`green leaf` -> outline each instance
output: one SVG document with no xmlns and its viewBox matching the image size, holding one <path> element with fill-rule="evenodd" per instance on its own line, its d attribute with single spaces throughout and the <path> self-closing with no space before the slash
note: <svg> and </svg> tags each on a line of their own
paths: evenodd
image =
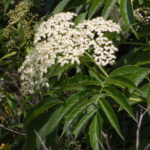
<svg viewBox="0 0 150 150">
<path fill-rule="evenodd" d="M 136 33 L 135 29 L 133 25 L 135 25 L 135 20 L 134 19 L 132 7 L 131 2 L 131 0 L 121 0 L 120 9 L 121 14 L 122 18 L 126 25 L 130 27 L 134 33 L 137 38 L 138 38 L 137 31 Z"/>
<path fill-rule="evenodd" d="M 128 102 L 125 96 L 119 91 L 115 88 L 110 86 L 108 86 L 103 89 L 116 103 L 118 103 L 121 107 L 122 105 L 122 108 L 126 110 L 130 116 L 131 117 L 136 121 L 136 120 L 132 111 L 132 109 L 128 103 Z"/>
<path fill-rule="evenodd" d="M 51 115 L 47 121 L 44 125 L 45 126 L 41 126 L 43 127 L 39 130 L 39 134 L 41 138 L 44 137 L 46 137 L 54 131 L 57 126 L 56 123 L 57 123 L 57 119 L 60 117 L 62 110 L 63 106 L 61 106 L 57 108 Z M 36 143 L 37 148 L 40 148 L 40 145 L 39 140 L 36 136 L 36 141 L 37 145 Z M 59 120 L 58 121 L 59 123 Z"/>
<path fill-rule="evenodd" d="M 60 12 L 64 10 L 67 5 L 70 1 L 71 0 L 62 0 L 55 8 L 53 12 L 53 14 L 59 13 Z"/>
<path fill-rule="evenodd" d="M 134 82 L 137 87 L 141 81 L 143 81 L 144 78 L 150 73 L 150 69 L 146 68 L 141 68 L 135 72 L 134 73 L 130 78 L 130 81 L 131 79 L 133 83 Z"/>
<path fill-rule="evenodd" d="M 28 133 L 28 139 L 27 137 L 26 141 L 23 146 L 22 150 L 33 150 L 33 148 L 35 145 L 35 137 L 34 133 Z"/>
<path fill-rule="evenodd" d="M 82 130 L 88 122 L 90 119 L 94 114 L 97 110 L 96 109 L 89 112 L 85 115 L 83 116 L 81 120 L 80 120 L 78 124 L 74 130 L 73 133 L 75 136 L 75 138 L 77 138 Z"/>
<path fill-rule="evenodd" d="M 144 2 L 144 0 L 138 0 L 138 1 L 141 6 Z"/>
<path fill-rule="evenodd" d="M 150 35 L 150 24 L 145 24 L 147 25 L 142 25 L 141 24 L 139 33 L 141 36 L 145 36 Z"/>
<path fill-rule="evenodd" d="M 16 51 L 9 53 L 5 55 L 1 58 L 0 57 L 0 61 L 4 59 L 8 58 L 16 54 Z"/>
<path fill-rule="evenodd" d="M 89 129 L 89 133 L 90 143 L 92 147 L 93 150 L 100 150 L 99 141 L 101 138 L 100 139 L 101 135 L 102 127 L 102 122 L 103 122 L 101 117 L 99 113 L 97 113 L 93 119 L 90 125 Z"/>
<path fill-rule="evenodd" d="M 97 74 L 90 70 L 88 70 L 89 74 L 92 78 L 94 78 L 101 83 L 102 86 L 104 84 L 102 80 Z"/>
<path fill-rule="evenodd" d="M 136 91 L 137 88 L 132 81 L 132 80 L 129 79 L 122 76 L 113 76 L 108 78 L 107 77 L 106 84 L 114 84 L 114 85 L 126 87 L 130 89 L 135 89 Z"/>
<path fill-rule="evenodd" d="M 50 119 L 47 123 L 48 124 L 50 124 L 50 126 L 48 126 L 47 134 L 51 134 L 49 133 L 53 132 L 60 122 L 65 115 L 69 111 L 73 108 L 72 107 L 76 105 L 77 102 L 78 104 L 79 99 L 81 102 L 84 98 L 85 99 L 93 93 L 91 92 L 80 92 L 82 93 L 77 93 L 73 95 L 68 99 L 67 98 L 66 102 L 63 107 L 60 111 L 57 111 L 53 113 L 54 115 L 52 115 Z M 53 116 L 56 115 L 58 117 Z"/>
<path fill-rule="evenodd" d="M 75 8 L 79 7 L 83 5 L 83 1 L 85 0 L 79 0 L 81 1 L 77 0 L 73 0 L 72 2 L 71 0 L 67 7 L 67 11 L 71 9 L 77 9 Z"/>
<path fill-rule="evenodd" d="M 94 1 L 92 0 L 86 0 L 87 5 L 88 4 L 90 4 Z"/>
<path fill-rule="evenodd" d="M 66 115 L 66 119 L 62 135 L 64 135 L 64 134 L 67 130 L 67 129 L 77 116 L 83 112 L 87 107 L 95 102 L 96 102 L 96 101 L 99 96 L 98 94 L 97 96 L 93 96 L 90 100 L 87 100 L 82 102 L 74 108 L 72 112 L 71 111 L 67 117 Z"/>
<path fill-rule="evenodd" d="M 132 65 L 128 65 L 118 68 L 112 72 L 110 73 L 110 77 L 115 76 L 120 76 L 128 74 L 132 74 L 139 70 L 140 68 L 140 67 Z"/>
<path fill-rule="evenodd" d="M 105 0 L 93 0 L 92 6 L 91 7 L 89 11 L 88 18 L 89 19 L 91 19 L 103 5 L 104 1 Z"/>
<path fill-rule="evenodd" d="M 18 31 L 22 39 L 26 38 L 25 37 L 25 31 L 21 23 L 18 23 L 18 28 L 17 26 L 18 30 Z"/>
<path fill-rule="evenodd" d="M 104 19 L 108 19 L 108 18 L 111 13 L 111 11 L 112 11 L 114 7 L 117 2 L 117 0 L 107 0 L 105 4 L 104 8 L 102 12 L 102 16 Z"/>
<path fill-rule="evenodd" d="M 39 103 L 33 107 L 33 110 L 32 110 L 27 118 L 24 123 L 24 127 L 26 128 L 31 122 L 32 121 L 42 113 L 46 110 L 58 104 L 60 104 L 63 102 L 58 99 L 54 97 L 51 98 L 49 98 Z"/>
<path fill-rule="evenodd" d="M 41 2 L 39 1 L 41 0 L 33 0 L 33 3 L 36 7 L 40 7 Z"/>
<path fill-rule="evenodd" d="M 84 13 L 79 14 L 75 21 L 75 25 L 77 25 L 85 20 L 87 13 L 88 12 L 84 12 Z"/>
<path fill-rule="evenodd" d="M 52 7 L 53 8 L 55 1 L 56 0 L 46 0 L 45 5 L 45 9 L 47 14 L 49 11 L 51 11 Z"/>
<path fill-rule="evenodd" d="M 114 128 L 120 137 L 124 140 L 124 139 L 120 130 L 120 128 L 118 120 L 113 109 L 109 103 L 108 104 L 107 100 L 101 98 L 99 101 L 100 104 L 102 109 L 104 112 L 110 123 Z"/>
<path fill-rule="evenodd" d="M 149 84 L 147 91 L 147 107 L 150 107 L 150 85 Z M 150 116 L 150 108 L 149 108 L 148 112 Z"/>
<path fill-rule="evenodd" d="M 95 79 L 90 77 L 91 76 L 83 75 L 78 75 L 74 76 L 70 78 L 67 79 L 60 84 L 61 85 L 56 86 L 56 89 L 60 89 L 64 91 L 67 91 L 74 90 L 82 88 L 82 86 L 92 85 L 99 86 L 101 85 L 101 83 Z"/>
<path fill-rule="evenodd" d="M 34 132 L 34 130 L 39 131 L 39 129 L 41 129 L 44 125 L 49 117 L 51 112 L 48 112 L 44 113 L 40 115 L 36 118 L 34 120 L 31 124 L 28 124 L 30 125 L 26 128 L 27 138 L 25 138 L 25 143 L 23 147 L 23 150 L 31 150 L 35 149 L 36 144 L 35 141 L 36 143 L 36 136 Z M 38 142 L 40 143 L 39 140 Z M 37 150 L 37 147 L 36 149 Z"/>
<path fill-rule="evenodd" d="M 141 97 L 145 98 L 146 100 L 147 96 L 147 91 L 150 85 L 150 83 L 146 83 L 148 84 L 144 84 L 140 89 L 139 92 Z"/>
<path fill-rule="evenodd" d="M 4 17 L 6 15 L 8 8 L 10 4 L 10 0 L 5 0 L 3 1 L 4 5 Z"/>
<path fill-rule="evenodd" d="M 64 66 L 60 66 L 60 64 L 55 64 L 53 65 L 52 65 L 48 71 L 47 76 L 47 77 L 51 77 L 61 75 L 62 73 L 67 71 L 74 67 L 74 65 L 66 64 Z"/>
<path fill-rule="evenodd" d="M 13 112 L 16 113 L 17 107 L 16 103 L 11 100 L 7 99 L 7 102 Z"/>
</svg>

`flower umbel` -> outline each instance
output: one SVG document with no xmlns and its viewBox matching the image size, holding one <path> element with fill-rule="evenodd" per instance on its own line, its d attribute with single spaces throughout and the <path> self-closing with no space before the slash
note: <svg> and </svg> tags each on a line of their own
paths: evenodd
<svg viewBox="0 0 150 150">
<path fill-rule="evenodd" d="M 105 66 L 109 64 L 113 64 L 115 60 L 115 53 L 118 49 L 114 45 L 112 41 L 105 37 L 105 32 L 113 32 L 120 33 L 121 29 L 120 26 L 110 20 L 106 21 L 102 17 L 98 17 L 92 20 L 86 20 L 79 24 L 80 25 L 75 26 L 73 20 L 76 15 L 75 13 L 68 12 L 66 13 L 60 13 L 55 15 L 51 17 L 46 21 L 42 23 L 38 29 L 37 33 L 35 34 L 34 45 L 34 50 L 30 52 L 30 54 L 26 56 L 26 58 L 19 70 L 21 74 L 22 86 L 23 94 L 34 93 L 34 90 L 38 90 L 42 86 L 47 87 L 49 86 L 48 79 L 44 77 L 44 74 L 48 72 L 48 68 L 50 68 L 53 64 L 58 63 L 62 66 L 66 64 L 80 64 L 80 59 L 88 49 L 92 47 L 93 49 L 92 55 L 94 60 L 97 65 Z"/>
</svg>

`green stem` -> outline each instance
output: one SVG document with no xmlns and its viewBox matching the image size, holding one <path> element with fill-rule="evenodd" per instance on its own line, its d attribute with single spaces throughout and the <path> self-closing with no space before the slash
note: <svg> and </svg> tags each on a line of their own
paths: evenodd
<svg viewBox="0 0 150 150">
<path fill-rule="evenodd" d="M 99 68 L 103 73 L 106 77 L 110 77 L 109 76 L 105 70 L 104 70 L 102 66 L 98 66 Z"/>
<path fill-rule="evenodd" d="M 136 64 L 138 66 L 150 64 L 150 61 L 143 61 L 145 62 L 140 62 Z"/>
<path fill-rule="evenodd" d="M 102 66 L 97 65 L 98 67 L 106 77 L 110 77 L 109 76 L 106 71 L 102 68 Z M 92 62 L 96 64 L 92 57 L 89 53 L 85 52 L 86 55 L 90 58 L 91 58 Z"/>
<path fill-rule="evenodd" d="M 141 43 L 133 42 L 120 42 L 120 44 L 122 44 L 135 45 L 146 46 L 150 47 L 150 44 Z"/>
<path fill-rule="evenodd" d="M 88 63 L 83 62 L 85 66 L 95 73 L 100 77 L 104 79 L 106 79 L 106 77 L 101 74 L 100 74 L 87 64 Z"/>
</svg>

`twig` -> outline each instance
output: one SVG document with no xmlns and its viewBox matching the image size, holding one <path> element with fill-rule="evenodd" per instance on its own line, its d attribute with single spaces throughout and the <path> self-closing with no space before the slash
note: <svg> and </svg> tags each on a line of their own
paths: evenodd
<svg viewBox="0 0 150 150">
<path fill-rule="evenodd" d="M 108 135 L 102 131 L 102 134 L 105 139 L 107 147 L 108 150 L 111 150 L 111 147 L 109 142 Z"/>
<path fill-rule="evenodd" d="M 137 125 L 136 138 L 136 150 L 140 149 L 139 148 L 140 138 L 140 130 L 143 118 L 148 111 L 150 107 L 150 105 L 144 112 L 140 114 L 140 116 L 139 120 L 136 121 L 138 122 Z"/>
<path fill-rule="evenodd" d="M 40 136 L 36 130 L 34 130 L 34 132 L 38 138 L 42 146 L 43 150 L 49 150 L 46 146 L 42 140 Z"/>
<path fill-rule="evenodd" d="M 144 107 L 140 104 L 137 105 L 144 110 L 148 109 Z"/>
<path fill-rule="evenodd" d="M 58 145 L 60 148 L 60 150 L 65 150 L 65 148 L 64 148 L 60 138 L 57 136 L 57 140 L 56 140 Z"/>
<path fill-rule="evenodd" d="M 98 140 L 98 142 L 103 150 L 106 150 L 104 146 L 100 140 Z"/>
<path fill-rule="evenodd" d="M 80 148 L 76 142 L 73 136 L 71 131 L 70 130 L 68 126 L 68 131 L 73 142 L 76 147 L 77 150 L 82 150 Z"/>
<path fill-rule="evenodd" d="M 26 136 L 26 134 L 24 133 L 19 132 L 8 128 L 3 126 L 4 125 L 0 124 L 0 127 L 8 131 L 21 135 Z"/>
<path fill-rule="evenodd" d="M 150 142 L 144 149 L 144 150 L 148 150 L 149 146 L 150 148 Z"/>
</svg>

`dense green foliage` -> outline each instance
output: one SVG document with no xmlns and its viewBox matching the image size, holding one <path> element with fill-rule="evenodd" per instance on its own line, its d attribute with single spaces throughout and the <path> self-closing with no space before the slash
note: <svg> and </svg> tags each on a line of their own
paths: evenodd
<svg viewBox="0 0 150 150">
<path fill-rule="evenodd" d="M 150 20 L 147 22 L 137 20 L 134 14 L 134 10 L 139 9 L 150 8 L 150 3 L 148 0 L 134 0 L 133 3 L 129 0 L 50 0 L 41 1 L 39 0 L 25 1 L 17 0 L 1 0 L 0 3 L 0 92 L 0 150 L 49 150 L 103 150 L 107 149 L 118 150 L 149 150 L 148 144 L 150 144 L 150 134 L 149 129 L 150 121 L 149 117 L 150 113 L 149 109 L 150 103 Z M 89 54 L 82 58 L 80 65 L 65 65 L 62 67 L 58 64 L 53 65 L 49 70 L 47 77 L 50 83 L 50 87 L 41 89 L 33 94 L 27 95 L 22 94 L 18 69 L 24 61 L 26 55 L 34 49 L 33 42 L 34 36 L 40 23 L 54 14 L 65 11 L 69 11 L 74 12 L 78 15 L 75 20 L 76 25 L 86 19 L 91 19 L 97 16 L 101 16 L 107 19 L 111 19 L 117 22 L 122 22 L 122 32 L 119 36 L 113 35 L 105 35 L 112 39 L 119 50 L 116 54 L 117 59 L 115 65 L 103 67 L 97 65 Z M 150 9 L 148 13 L 143 15 L 150 15 Z M 116 9 L 119 13 L 114 13 Z"/>
</svg>

